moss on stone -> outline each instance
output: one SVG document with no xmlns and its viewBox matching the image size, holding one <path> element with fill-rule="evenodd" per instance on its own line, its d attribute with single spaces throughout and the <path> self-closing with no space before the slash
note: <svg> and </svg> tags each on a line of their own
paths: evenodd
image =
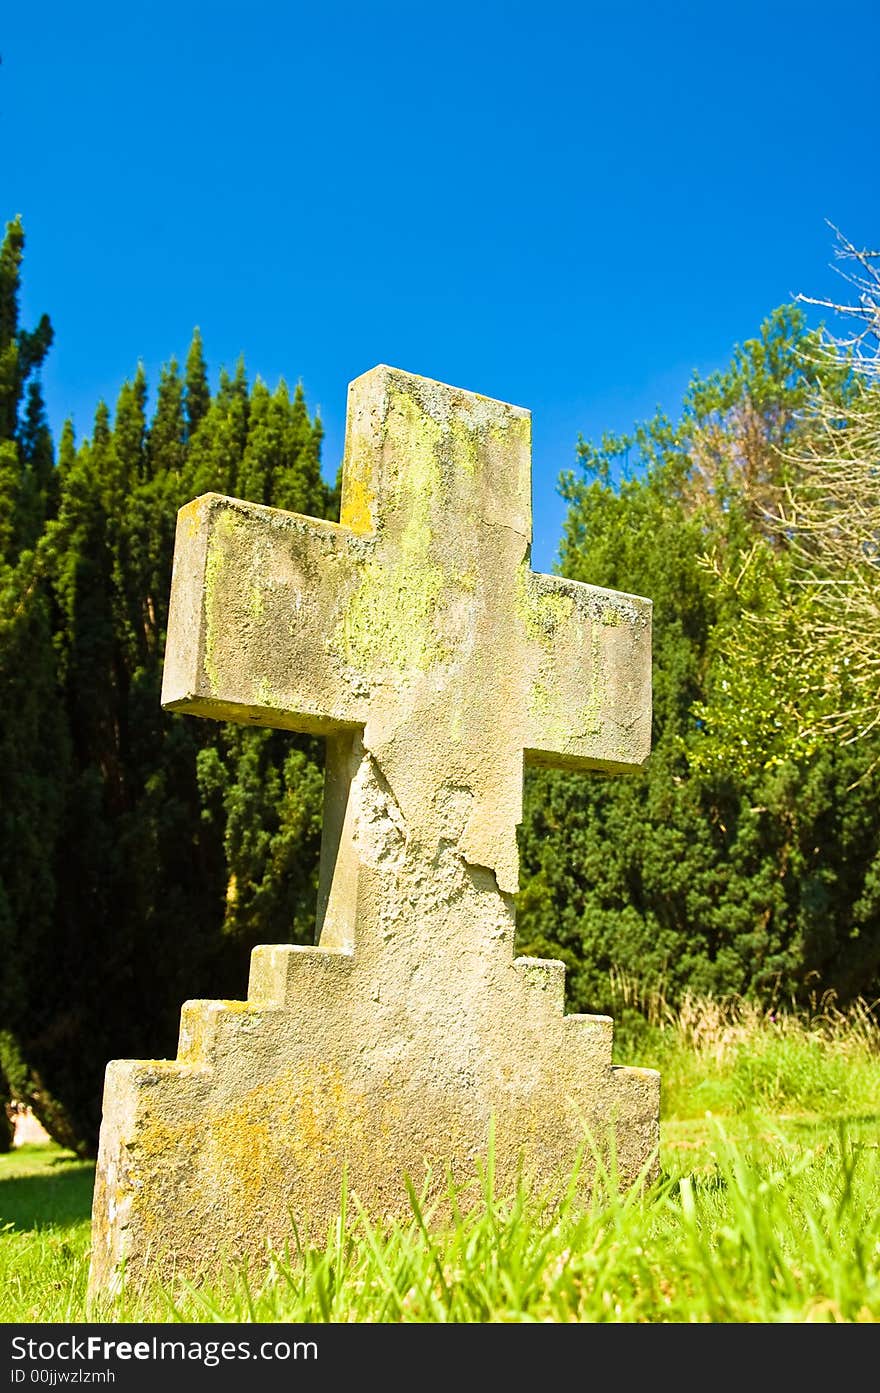
<svg viewBox="0 0 880 1393">
<path fill-rule="evenodd" d="M 219 587 L 227 564 L 228 545 L 238 526 L 238 518 L 233 508 L 224 508 L 217 516 L 209 537 L 205 567 L 204 597 L 205 633 L 204 658 L 204 668 L 212 694 L 220 688 L 220 676 L 216 657 L 218 634 Z"/>
</svg>

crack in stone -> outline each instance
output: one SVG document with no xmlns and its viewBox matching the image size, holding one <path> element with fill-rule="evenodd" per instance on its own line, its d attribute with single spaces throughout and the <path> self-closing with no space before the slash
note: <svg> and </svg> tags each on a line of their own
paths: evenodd
<svg viewBox="0 0 880 1393">
<path fill-rule="evenodd" d="M 528 546 L 530 542 L 528 530 L 519 528 L 511 524 L 505 523 L 496 518 L 488 519 L 479 515 L 477 521 L 484 527 L 491 530 L 496 530 L 501 529 L 512 532 L 517 539 L 523 542 Z"/>
<path fill-rule="evenodd" d="M 401 871 L 406 852 L 409 836 L 405 817 L 389 783 L 373 754 L 366 749 L 364 759 L 352 783 L 352 795 L 356 800 L 356 815 L 354 825 L 354 842 L 361 860 L 366 864 L 382 870 Z"/>
</svg>

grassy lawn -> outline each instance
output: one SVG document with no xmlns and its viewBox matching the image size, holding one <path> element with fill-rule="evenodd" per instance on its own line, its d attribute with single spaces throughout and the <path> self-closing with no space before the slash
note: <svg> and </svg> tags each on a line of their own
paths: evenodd
<svg viewBox="0 0 880 1393">
<path fill-rule="evenodd" d="M 412 1220 L 380 1232 L 365 1220 L 353 1195 L 323 1245 L 272 1260 L 261 1275 L 223 1270 L 209 1287 L 176 1286 L 123 1296 L 111 1306 L 87 1312 L 85 1297 L 93 1168 L 53 1145 L 21 1147 L 0 1160 L 0 1320 L 10 1321 L 306 1321 L 870 1322 L 880 1319 L 880 1073 L 877 1031 L 865 1011 L 782 1017 L 743 1006 L 688 1003 L 677 1012 L 624 1014 L 618 1057 L 658 1066 L 663 1074 L 660 1182 L 621 1194 L 610 1175 L 598 1172 L 591 1203 L 564 1203 L 548 1213 L 531 1194 L 495 1195 L 488 1177 L 451 1227 L 434 1227 L 414 1195 Z"/>
<path fill-rule="evenodd" d="M 0 1157 L 0 1317 L 5 1321 L 83 1321 L 84 1280 L 87 1274 L 91 1200 L 94 1166 L 53 1144 L 28 1144 Z"/>
</svg>

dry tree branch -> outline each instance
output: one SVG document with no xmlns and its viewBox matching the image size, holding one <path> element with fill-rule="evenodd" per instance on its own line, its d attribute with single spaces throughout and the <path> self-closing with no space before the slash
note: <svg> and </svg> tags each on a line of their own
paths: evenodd
<svg viewBox="0 0 880 1393">
<path fill-rule="evenodd" d="M 838 260 L 853 261 L 862 269 L 862 275 L 836 267 L 832 268 L 857 291 L 858 303 L 834 301 L 830 299 L 799 294 L 795 297 L 799 302 L 826 309 L 836 314 L 862 321 L 863 327 L 846 336 L 827 335 L 828 343 L 833 351 L 854 353 L 861 369 L 873 375 L 880 373 L 880 250 L 858 249 L 830 220 L 828 224 L 839 242 L 834 254 Z M 873 346 L 868 353 L 864 347 L 872 341 Z"/>
<path fill-rule="evenodd" d="M 796 705 L 813 714 L 799 718 L 800 732 L 853 743 L 880 727 L 880 251 L 858 249 L 834 227 L 839 245 L 834 255 L 859 269 L 840 273 L 856 291 L 856 303 L 845 304 L 809 296 L 797 296 L 803 303 L 820 306 L 855 323 L 851 334 L 836 335 L 825 328 L 821 348 L 824 360 L 848 373 L 845 403 L 829 386 L 816 385 L 805 407 L 796 443 L 778 452 L 788 468 L 788 478 L 767 497 L 757 499 L 763 531 L 772 545 L 789 558 L 788 597 L 779 610 L 742 616 L 759 644 L 768 642 L 793 665 L 800 693 Z M 726 577 L 738 591 L 753 560 L 750 552 L 736 580 Z"/>
</svg>

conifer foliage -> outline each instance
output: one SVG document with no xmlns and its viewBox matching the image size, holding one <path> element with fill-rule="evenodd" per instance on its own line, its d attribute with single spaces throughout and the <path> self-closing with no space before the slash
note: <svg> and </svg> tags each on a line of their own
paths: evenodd
<svg viewBox="0 0 880 1393">
<path fill-rule="evenodd" d="M 308 411 L 302 389 L 248 382 L 243 362 L 211 392 L 201 339 L 196 329 L 182 374 L 174 359 L 162 370 L 153 407 L 143 369 L 123 384 L 112 412 L 99 403 L 90 436 L 77 443 L 69 423 L 62 433 L 56 462 L 39 387 L 39 369 L 53 338 L 47 317 L 30 333 L 18 324 L 19 271 L 25 238 L 19 221 L 8 226 L 0 260 L 0 846 L 0 1066 L 15 1097 L 30 1104 L 53 1137 L 86 1156 L 96 1147 L 105 1064 L 118 1057 L 174 1057 L 181 1002 L 192 995 L 234 997 L 245 992 L 249 951 L 254 942 L 313 940 L 322 781 L 320 743 L 268 730 L 248 730 L 163 712 L 159 702 L 177 508 L 202 492 L 216 491 L 319 516 L 332 515 L 336 496 L 320 477 L 321 424 Z"/>
<path fill-rule="evenodd" d="M 631 434 L 578 447 L 583 471 L 562 481 L 569 507 L 560 554 L 560 570 L 575 579 L 652 598 L 654 715 L 651 756 L 644 771 L 632 777 L 571 776 L 536 771 L 527 779 L 518 919 L 519 951 L 560 955 L 568 964 L 569 1009 L 614 1011 L 613 980 L 662 987 L 668 1000 L 689 992 L 804 1003 L 831 990 L 842 1001 L 880 999 L 880 823 L 877 819 L 880 743 L 876 729 L 856 743 L 792 741 L 787 709 L 806 682 L 804 646 L 765 645 L 765 662 L 751 665 L 749 692 L 739 691 L 738 721 L 714 719 L 730 707 L 732 643 L 747 617 L 779 613 L 796 555 L 776 516 L 777 501 L 792 484 L 791 464 L 822 424 L 811 412 L 819 388 L 845 421 L 853 394 L 852 375 L 820 350 L 797 305 L 777 309 L 723 372 L 692 382 L 678 423 L 660 415 Z M 774 564 L 756 568 L 752 558 L 769 552 Z M 730 573 L 750 578 L 738 587 L 725 582 Z"/>
</svg>

